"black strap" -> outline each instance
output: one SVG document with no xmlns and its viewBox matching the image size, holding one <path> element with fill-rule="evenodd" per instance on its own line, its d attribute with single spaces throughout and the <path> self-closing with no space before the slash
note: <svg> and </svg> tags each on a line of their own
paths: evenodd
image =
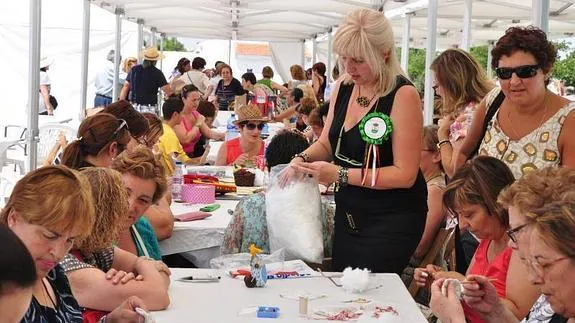
<svg viewBox="0 0 575 323">
<path fill-rule="evenodd" d="M 469 157 L 469 159 L 477 155 L 482 141 L 491 121 L 495 114 L 499 109 L 505 97 L 504 93 L 501 90 L 488 108 L 482 127 L 482 135 L 479 139 L 475 148 L 472 153 Z"/>
</svg>

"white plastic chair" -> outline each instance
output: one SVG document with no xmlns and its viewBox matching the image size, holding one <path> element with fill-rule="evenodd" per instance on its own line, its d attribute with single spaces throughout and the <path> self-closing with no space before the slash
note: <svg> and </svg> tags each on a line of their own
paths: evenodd
<svg viewBox="0 0 575 323">
<path fill-rule="evenodd" d="M 57 123 L 51 123 L 43 125 L 39 128 L 39 142 L 37 147 L 37 153 L 38 165 L 41 165 L 42 163 L 47 157 L 49 153 L 52 148 L 56 143 L 60 132 L 64 132 L 68 142 L 76 137 L 77 130 L 68 125 L 61 124 Z"/>
</svg>

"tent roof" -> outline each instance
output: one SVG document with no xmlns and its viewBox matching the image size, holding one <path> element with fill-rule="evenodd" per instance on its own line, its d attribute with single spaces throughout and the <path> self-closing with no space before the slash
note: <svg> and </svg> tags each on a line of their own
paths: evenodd
<svg viewBox="0 0 575 323">
<path fill-rule="evenodd" d="M 406 12 L 412 12 L 410 37 L 415 48 L 425 46 L 427 23 L 427 0 L 240 0 L 94 0 L 93 3 L 113 13 L 117 7 L 125 11 L 125 18 L 131 21 L 142 19 L 145 26 L 155 27 L 158 32 L 173 36 L 177 36 L 208 39 L 224 39 L 258 41 L 278 41 L 293 42 L 312 38 L 316 35 L 325 33 L 338 24 L 346 13 L 358 7 L 375 8 L 382 7 L 392 22 L 397 40 L 401 41 L 403 30 L 403 17 Z M 527 25 L 531 23 L 531 14 L 532 0 L 482 0 L 473 2 L 472 17 L 472 44 L 485 44 L 489 41 L 498 39 L 508 27 L 515 25 Z M 437 47 L 449 47 L 460 43 L 463 26 L 464 0 L 439 0 Z M 575 0 L 550 0 L 549 33 L 551 37 L 571 37 L 575 28 Z"/>
</svg>

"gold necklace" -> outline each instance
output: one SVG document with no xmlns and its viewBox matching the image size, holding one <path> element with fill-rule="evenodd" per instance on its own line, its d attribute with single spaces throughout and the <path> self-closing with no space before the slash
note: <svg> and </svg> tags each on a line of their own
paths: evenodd
<svg viewBox="0 0 575 323">
<path fill-rule="evenodd" d="M 547 97 L 548 99 L 547 92 L 545 93 L 544 102 L 544 110 L 540 120 L 536 129 L 540 129 L 540 128 L 545 120 L 545 117 L 547 113 Z M 518 134 L 513 124 L 512 120 L 510 116 L 512 110 L 510 108 L 507 114 L 507 115 L 507 116 L 509 123 L 511 129 L 517 141 L 521 139 Z"/>
<path fill-rule="evenodd" d="M 365 96 L 361 96 L 361 88 L 362 87 L 358 86 L 358 95 L 356 99 L 356 102 L 360 107 L 365 108 L 369 107 L 376 95 L 376 93 L 375 92 L 371 99 L 369 99 Z"/>
</svg>

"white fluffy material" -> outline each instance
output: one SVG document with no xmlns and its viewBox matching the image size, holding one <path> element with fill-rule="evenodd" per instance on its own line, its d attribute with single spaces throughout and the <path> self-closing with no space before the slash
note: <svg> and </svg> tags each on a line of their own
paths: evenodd
<svg viewBox="0 0 575 323">
<path fill-rule="evenodd" d="M 366 290 L 369 286 L 369 277 L 370 271 L 367 269 L 361 269 L 357 268 L 353 269 L 350 267 L 346 267 L 343 272 L 343 276 L 340 280 L 342 284 L 344 289 L 349 292 L 356 293 L 360 293 Z"/>
</svg>

